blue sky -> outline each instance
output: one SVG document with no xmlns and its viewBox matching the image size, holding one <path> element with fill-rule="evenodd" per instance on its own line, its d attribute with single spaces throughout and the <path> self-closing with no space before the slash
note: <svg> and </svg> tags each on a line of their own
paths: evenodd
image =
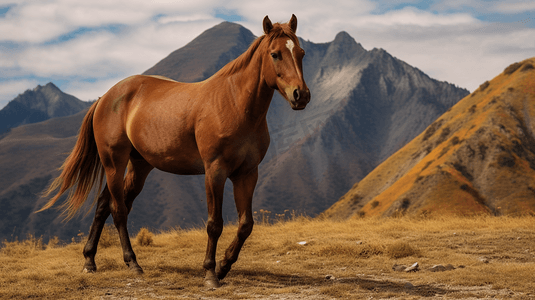
<svg viewBox="0 0 535 300">
<path fill-rule="evenodd" d="M 63 90 L 83 100 L 96 99 L 115 83 L 130 75 L 141 73 L 175 50 L 183 46 L 204 31 L 225 20 L 239 23 L 258 35 L 262 33 L 261 21 L 266 14 L 274 21 L 286 22 L 293 12 L 299 18 L 298 35 L 316 43 L 332 41 L 338 32 L 346 31 L 367 49 L 382 48 L 398 58 L 420 69 L 433 78 L 452 83 L 472 91 L 485 81 L 491 79 L 511 63 L 535 56 L 535 1 L 516 0 L 506 1 L 463 0 L 441 1 L 373 1 L 369 0 L 327 1 L 297 1 L 273 0 L 268 2 L 239 0 L 233 1 L 119 0 L 99 0 L 87 1 L 65 0 L 0 0 L 0 108 L 19 94 L 38 85 L 53 82 Z"/>
</svg>

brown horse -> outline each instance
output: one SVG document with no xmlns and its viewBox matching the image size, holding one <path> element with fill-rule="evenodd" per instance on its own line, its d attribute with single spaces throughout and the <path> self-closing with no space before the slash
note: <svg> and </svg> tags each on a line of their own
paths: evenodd
<svg viewBox="0 0 535 300">
<path fill-rule="evenodd" d="M 248 50 L 208 79 L 198 83 L 180 83 L 161 76 L 132 76 L 118 83 L 92 105 L 84 119 L 76 145 L 62 167 L 62 172 L 45 193 L 46 197 L 59 188 L 58 192 L 41 210 L 51 207 L 66 190 L 71 189 L 68 199 L 63 205 L 68 218 L 74 216 L 88 197 L 97 182 L 101 191 L 104 175 L 107 184 L 96 200 L 98 206 L 83 253 L 85 258 L 84 272 L 96 272 L 95 258 L 98 243 L 105 221 L 111 213 L 119 234 L 125 262 L 134 272 L 143 273 L 132 249 L 127 228 L 127 218 L 135 198 L 142 190 L 146 178 L 153 167 L 171 173 L 186 175 L 205 174 L 208 217 L 206 224 L 208 236 L 206 255 L 203 265 L 206 272 L 205 286 L 220 287 L 219 280 L 224 278 L 237 258 L 243 245 L 253 228 L 252 199 L 258 176 L 258 166 L 267 151 L 270 140 L 266 116 L 274 91 L 278 90 L 294 110 L 304 109 L 310 100 L 310 93 L 303 78 L 302 63 L 304 53 L 296 36 L 297 20 L 294 14 L 288 24 L 272 24 L 267 15 L 263 21 L 264 35 L 255 40 Z M 224 185 L 227 178 L 233 182 L 235 202 L 239 217 L 238 234 L 226 251 L 223 259 L 216 264 L 215 256 L 217 243 L 223 228 L 222 207 Z"/>
</svg>

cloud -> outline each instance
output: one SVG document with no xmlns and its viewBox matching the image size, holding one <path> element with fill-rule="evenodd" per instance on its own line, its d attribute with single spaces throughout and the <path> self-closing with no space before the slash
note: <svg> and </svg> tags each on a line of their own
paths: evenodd
<svg viewBox="0 0 535 300">
<path fill-rule="evenodd" d="M 74 80 L 69 82 L 69 84 L 62 89 L 64 92 L 75 96 L 81 100 L 86 101 L 96 100 L 108 91 L 112 87 L 121 80 L 125 78 L 125 76 L 115 76 L 117 77 L 101 78 L 93 82 L 81 80 Z"/>
<path fill-rule="evenodd" d="M 474 12 L 481 14 L 495 13 L 504 14 L 516 14 L 528 12 L 535 10 L 535 3 L 531 0 L 510 0 L 506 1 L 490 0 L 450 0 L 448 1 L 437 1 L 430 5 L 430 9 L 438 11 L 450 11 L 452 10 L 457 11 L 470 9 Z"/>
<path fill-rule="evenodd" d="M 0 19 L 0 41 L 6 41 L 36 43 L 42 43 L 69 33 L 81 27 L 90 28 L 113 24 L 120 24 L 130 26 L 134 26 L 152 21 L 155 16 L 177 15 L 186 16 L 199 14 L 199 12 L 205 12 L 207 7 L 214 7 L 217 2 L 208 0 L 186 1 L 174 1 L 158 0 L 154 1 L 132 0 L 117 0 L 113 1 L 105 0 L 81 1 L 74 0 L 28 1 L 21 0 L 6 13 L 5 17 Z"/>
<path fill-rule="evenodd" d="M 157 19 L 158 23 L 163 24 L 167 24 L 177 22 L 193 22 L 211 20 L 215 18 L 209 14 L 203 13 L 197 13 L 199 14 L 185 15 L 178 15 L 162 16 L 158 18 Z"/>
<path fill-rule="evenodd" d="M 531 11 L 535 11 L 535 2 L 531 1 L 508 1 L 506 2 L 499 2 L 492 6 L 492 11 L 497 12 L 504 13 L 508 13 L 512 14 L 526 12 Z"/>
<path fill-rule="evenodd" d="M 478 22 L 478 20 L 468 14 L 463 13 L 445 14 L 437 14 L 410 7 L 406 7 L 400 10 L 390 11 L 381 15 L 371 15 L 360 18 L 354 23 L 357 25 L 369 27 L 374 26 L 386 26 L 391 27 L 412 25 L 422 27 L 440 26 L 442 27 L 473 24 Z"/>
</svg>

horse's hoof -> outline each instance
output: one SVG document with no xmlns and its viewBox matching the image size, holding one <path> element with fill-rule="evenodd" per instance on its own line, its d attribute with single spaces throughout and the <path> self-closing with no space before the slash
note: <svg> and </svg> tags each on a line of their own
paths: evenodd
<svg viewBox="0 0 535 300">
<path fill-rule="evenodd" d="M 84 266 L 83 270 L 81 271 L 84 273 L 96 273 L 96 266 Z"/>
<path fill-rule="evenodd" d="M 218 261 L 216 264 L 216 268 L 215 269 L 216 275 L 219 280 L 221 280 L 225 278 L 230 269 L 224 268 L 221 267 L 222 263 L 222 261 Z"/>
<path fill-rule="evenodd" d="M 144 272 L 142 268 L 136 263 L 131 263 L 129 264 L 128 265 L 129 269 L 134 273 L 138 275 L 142 275 Z"/>
<path fill-rule="evenodd" d="M 215 275 L 213 274 L 207 274 L 204 281 L 204 285 L 206 288 L 215 289 L 216 289 L 222 286 L 221 285 L 219 281 Z"/>
</svg>

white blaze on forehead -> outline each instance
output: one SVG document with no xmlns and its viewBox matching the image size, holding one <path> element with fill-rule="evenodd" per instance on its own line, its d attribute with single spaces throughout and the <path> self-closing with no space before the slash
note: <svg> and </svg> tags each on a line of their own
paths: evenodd
<svg viewBox="0 0 535 300">
<path fill-rule="evenodd" d="M 297 72 L 299 77 L 301 77 L 301 74 L 296 62 L 294 55 L 293 49 L 295 45 L 293 41 L 290 39 L 288 39 L 286 45 L 287 48 L 289 49 L 292 56 L 293 61 Z"/>
<path fill-rule="evenodd" d="M 288 39 L 286 45 L 286 46 L 290 51 L 292 54 L 293 57 L 293 50 L 294 46 L 295 46 L 293 41 L 290 39 Z"/>
</svg>

